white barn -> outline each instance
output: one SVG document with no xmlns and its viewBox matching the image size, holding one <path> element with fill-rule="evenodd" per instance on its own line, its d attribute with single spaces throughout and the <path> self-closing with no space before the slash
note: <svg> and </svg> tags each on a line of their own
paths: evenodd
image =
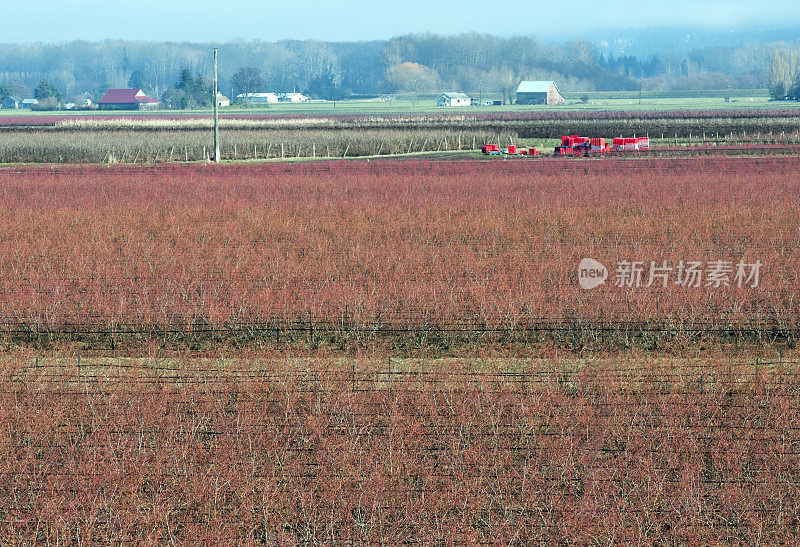
<svg viewBox="0 0 800 547">
<path fill-rule="evenodd" d="M 437 99 L 437 106 L 444 107 L 450 107 L 471 106 L 471 98 L 467 95 L 463 93 L 453 92 L 448 92 L 440 95 Z"/>
<path fill-rule="evenodd" d="M 536 105 L 536 104 L 557 105 L 561 105 L 565 104 L 565 100 L 557 88 L 555 82 L 551 81 L 522 81 L 519 85 L 516 92 L 517 104 Z"/>
<path fill-rule="evenodd" d="M 286 93 L 280 96 L 279 97 L 279 102 L 299 103 L 308 101 L 308 97 L 300 93 Z"/>
<path fill-rule="evenodd" d="M 278 95 L 275 93 L 250 93 L 246 94 L 241 94 L 237 95 L 236 99 L 243 99 L 248 101 L 254 104 L 269 104 L 278 103 L 279 101 Z"/>
</svg>

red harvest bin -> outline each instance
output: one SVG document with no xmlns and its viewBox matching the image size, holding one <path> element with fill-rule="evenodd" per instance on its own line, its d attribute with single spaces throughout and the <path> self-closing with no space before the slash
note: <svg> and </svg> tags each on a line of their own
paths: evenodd
<svg viewBox="0 0 800 547">
<path fill-rule="evenodd" d="M 517 153 L 517 149 L 516 145 L 509 145 L 508 150 L 508 154 L 515 154 Z"/>
</svg>

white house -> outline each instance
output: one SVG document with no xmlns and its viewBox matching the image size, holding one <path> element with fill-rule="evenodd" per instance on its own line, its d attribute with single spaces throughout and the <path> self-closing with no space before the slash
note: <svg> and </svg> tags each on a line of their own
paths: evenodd
<svg viewBox="0 0 800 547">
<path fill-rule="evenodd" d="M 247 94 L 240 94 L 235 97 L 239 99 L 249 100 L 248 101 L 254 104 L 271 104 L 279 102 L 279 96 L 275 93 L 249 93 Z"/>
<path fill-rule="evenodd" d="M 451 92 L 440 94 L 437 100 L 437 106 L 457 107 L 462 106 L 471 106 L 471 100 L 469 96 L 463 93 Z"/>
<path fill-rule="evenodd" d="M 230 105 L 230 99 L 223 95 L 219 93 L 217 95 L 217 105 L 220 107 L 229 107 Z"/>
</svg>

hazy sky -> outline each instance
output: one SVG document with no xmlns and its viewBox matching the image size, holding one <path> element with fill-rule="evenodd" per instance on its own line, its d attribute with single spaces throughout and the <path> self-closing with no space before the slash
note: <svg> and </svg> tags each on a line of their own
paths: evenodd
<svg viewBox="0 0 800 547">
<path fill-rule="evenodd" d="M 515 2 L 507 0 L 468 0 L 440 2 L 430 0 L 372 1 L 335 0 L 324 2 L 309 1 L 231 2 L 204 0 L 136 0 L 132 1 L 100 0 L 38 0 L 33 3 L 5 0 L 0 5 L 0 18 L 12 22 L 1 25 L 0 42 L 16 42 L 118 39 L 184 41 L 220 41 L 238 38 L 272 41 L 286 38 L 332 40 L 358 40 L 379 39 L 407 33 L 428 31 L 445 34 L 475 31 L 504 35 L 525 34 L 551 35 L 555 32 L 573 34 L 603 28 L 684 24 L 722 25 L 771 24 L 789 25 L 800 22 L 800 0 L 723 1 L 705 0 L 570 2 Z M 581 10 L 570 6 L 584 6 Z"/>
</svg>

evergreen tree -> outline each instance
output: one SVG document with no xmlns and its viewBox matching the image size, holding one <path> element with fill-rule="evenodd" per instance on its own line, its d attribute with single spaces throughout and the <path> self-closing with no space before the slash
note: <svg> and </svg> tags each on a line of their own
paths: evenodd
<svg viewBox="0 0 800 547">
<path fill-rule="evenodd" d="M 194 92 L 196 84 L 191 72 L 188 68 L 185 68 L 181 71 L 178 83 L 175 84 L 175 87 L 184 91 L 187 93 L 191 93 Z"/>
<path fill-rule="evenodd" d="M 62 97 L 61 93 L 55 86 L 51 84 L 46 80 L 42 80 L 37 86 L 34 91 L 34 98 L 39 100 L 43 100 L 49 98 L 54 98 L 58 101 L 60 101 Z"/>
<path fill-rule="evenodd" d="M 144 90 L 149 87 L 144 74 L 141 70 L 134 70 L 131 75 L 128 82 L 128 87 L 134 89 L 140 89 Z"/>
</svg>

